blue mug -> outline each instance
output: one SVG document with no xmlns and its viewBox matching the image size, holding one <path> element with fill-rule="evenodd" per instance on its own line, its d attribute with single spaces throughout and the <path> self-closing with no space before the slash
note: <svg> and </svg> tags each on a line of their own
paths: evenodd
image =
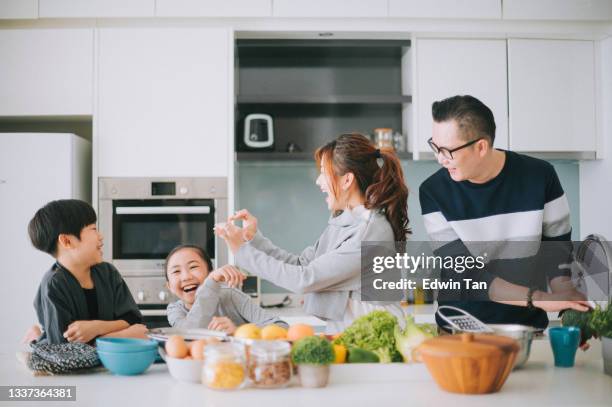
<svg viewBox="0 0 612 407">
<path fill-rule="evenodd" d="M 580 327 L 570 326 L 568 327 L 554 327 L 549 329 L 548 333 L 554 356 L 555 364 L 556 367 L 574 367 L 575 356 L 580 340 Z"/>
</svg>

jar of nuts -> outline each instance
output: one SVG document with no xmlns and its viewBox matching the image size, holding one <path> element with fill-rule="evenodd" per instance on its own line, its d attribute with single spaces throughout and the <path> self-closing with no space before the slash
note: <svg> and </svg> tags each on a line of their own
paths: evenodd
<svg viewBox="0 0 612 407">
<path fill-rule="evenodd" d="M 237 343 L 220 343 L 207 346 L 204 353 L 204 362 L 202 374 L 202 382 L 211 389 L 222 390 L 233 390 L 241 388 L 246 378 L 245 355 L 244 345 Z"/>
<path fill-rule="evenodd" d="M 248 367 L 248 375 L 255 387 L 264 388 L 276 388 L 288 386 L 292 376 L 292 368 L 290 358 L 291 347 L 289 343 L 284 341 L 257 341 L 251 345 Z"/>
</svg>

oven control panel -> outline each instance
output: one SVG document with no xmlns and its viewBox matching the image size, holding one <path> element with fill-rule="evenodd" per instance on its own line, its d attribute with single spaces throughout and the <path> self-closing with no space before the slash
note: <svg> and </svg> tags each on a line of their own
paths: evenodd
<svg viewBox="0 0 612 407">
<path fill-rule="evenodd" d="M 172 295 L 166 285 L 166 280 L 162 277 L 143 277 L 123 276 L 124 279 L 135 301 L 139 305 L 161 305 L 168 304 L 177 300 L 176 296 Z"/>
</svg>

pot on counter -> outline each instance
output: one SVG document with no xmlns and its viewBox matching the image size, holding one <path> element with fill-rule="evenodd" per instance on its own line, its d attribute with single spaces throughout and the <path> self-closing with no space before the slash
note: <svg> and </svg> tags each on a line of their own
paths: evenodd
<svg viewBox="0 0 612 407">
<path fill-rule="evenodd" d="M 442 336 L 426 340 L 417 350 L 431 374 L 440 387 L 445 390 L 453 393 L 474 394 L 492 393 L 499 391 L 505 382 L 513 367 L 520 347 L 516 340 L 503 336 L 484 334 L 463 333 L 459 335 Z"/>
</svg>

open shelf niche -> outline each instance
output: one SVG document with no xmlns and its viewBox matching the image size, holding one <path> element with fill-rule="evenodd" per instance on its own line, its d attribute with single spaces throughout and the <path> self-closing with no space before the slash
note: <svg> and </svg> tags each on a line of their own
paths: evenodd
<svg viewBox="0 0 612 407">
<path fill-rule="evenodd" d="M 237 69 L 235 117 L 236 156 L 239 161 L 266 160 L 311 160 L 315 149 L 343 133 L 356 131 L 370 136 L 375 128 L 388 127 L 407 135 L 407 115 L 412 99 L 404 79 L 408 77 L 405 66 L 410 47 L 410 40 L 282 40 L 243 39 L 236 42 Z M 270 151 L 247 150 L 243 142 L 245 116 L 255 113 L 263 113 L 272 116 L 274 132 L 274 149 Z M 410 158 L 410 154 L 404 151 L 397 154 L 402 158 Z M 288 145 L 293 145 L 293 152 L 288 152 Z"/>
</svg>

